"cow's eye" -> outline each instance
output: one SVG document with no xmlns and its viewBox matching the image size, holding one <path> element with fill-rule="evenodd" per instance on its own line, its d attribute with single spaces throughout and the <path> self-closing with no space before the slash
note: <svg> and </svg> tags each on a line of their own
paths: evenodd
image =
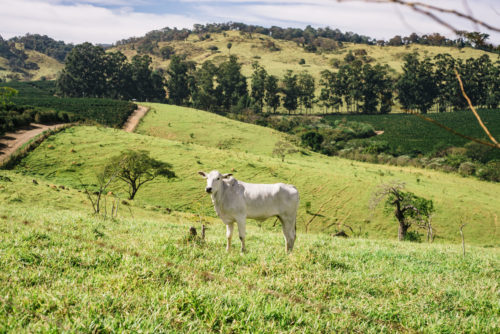
<svg viewBox="0 0 500 334">
<path fill-rule="evenodd" d="M 220 180 L 220 178 L 215 179 L 218 180 Z"/>
</svg>

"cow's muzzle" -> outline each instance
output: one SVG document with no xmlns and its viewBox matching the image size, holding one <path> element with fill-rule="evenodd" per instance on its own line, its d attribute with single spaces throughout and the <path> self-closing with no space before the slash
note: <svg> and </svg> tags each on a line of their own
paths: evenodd
<svg viewBox="0 0 500 334">
<path fill-rule="evenodd" d="M 207 193 L 211 193 L 212 192 L 212 188 L 211 187 L 207 187 L 206 190 Z"/>
</svg>

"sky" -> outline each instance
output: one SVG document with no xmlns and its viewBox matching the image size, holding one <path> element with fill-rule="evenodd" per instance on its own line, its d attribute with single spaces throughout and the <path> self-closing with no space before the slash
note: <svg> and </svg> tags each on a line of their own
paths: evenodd
<svg viewBox="0 0 500 334">
<path fill-rule="evenodd" d="M 419 35 L 438 32 L 450 38 L 456 37 L 449 29 L 414 11 L 397 5 L 368 3 L 361 0 L 270 0 L 222 0 L 216 1 L 194 0 L 9 0 L 0 0 L 0 35 L 5 39 L 29 33 L 47 35 L 57 40 L 74 43 L 90 42 L 95 43 L 110 44 L 125 38 L 142 36 L 149 31 L 166 27 L 192 28 L 193 24 L 219 23 L 232 21 L 268 27 L 272 26 L 305 28 L 308 24 L 314 27 L 327 27 L 345 32 L 349 31 L 374 38 L 387 40 L 396 35 L 407 36 L 415 31 Z M 500 27 L 500 0 L 421 0 L 421 2 L 468 13 L 496 27 Z M 438 15 L 458 29 L 488 33 L 490 37 L 489 41 L 495 44 L 500 44 L 500 34 L 480 27 L 470 22 L 445 14 Z"/>
</svg>

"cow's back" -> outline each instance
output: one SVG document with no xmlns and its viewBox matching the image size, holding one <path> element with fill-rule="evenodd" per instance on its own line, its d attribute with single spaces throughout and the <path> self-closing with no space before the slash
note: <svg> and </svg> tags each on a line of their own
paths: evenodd
<svg viewBox="0 0 500 334">
<path fill-rule="evenodd" d="M 256 184 L 240 182 L 244 189 L 244 199 L 246 207 L 246 213 L 248 218 L 259 219 L 265 219 L 273 216 L 277 216 L 285 214 L 291 214 L 297 210 L 299 199 L 298 191 L 294 186 L 282 183 L 270 184 Z"/>
</svg>

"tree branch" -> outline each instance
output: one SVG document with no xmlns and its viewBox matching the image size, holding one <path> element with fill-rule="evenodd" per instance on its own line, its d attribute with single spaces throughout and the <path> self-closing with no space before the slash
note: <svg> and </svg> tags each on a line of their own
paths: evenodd
<svg viewBox="0 0 500 334">
<path fill-rule="evenodd" d="M 455 73 L 460 85 L 461 91 L 465 99 L 466 99 L 471 110 L 474 114 L 480 125 L 493 143 L 496 144 L 496 148 L 500 148 L 500 145 L 497 140 L 493 137 L 488 129 L 484 124 L 482 120 L 474 107 L 470 99 L 466 93 L 464 89 L 462 81 L 460 76 L 457 70 L 455 69 L 454 68 Z"/>
<path fill-rule="evenodd" d="M 337 2 L 358 1 L 362 1 L 370 3 L 395 4 L 408 7 L 415 11 L 427 16 L 438 23 L 457 33 L 460 31 L 433 13 L 432 11 L 446 14 L 450 14 L 469 21 L 493 31 L 500 32 L 500 27 L 496 27 L 478 19 L 472 15 L 461 12 L 454 9 L 449 9 L 436 6 L 420 2 L 400 0 L 337 0 Z"/>
</svg>

